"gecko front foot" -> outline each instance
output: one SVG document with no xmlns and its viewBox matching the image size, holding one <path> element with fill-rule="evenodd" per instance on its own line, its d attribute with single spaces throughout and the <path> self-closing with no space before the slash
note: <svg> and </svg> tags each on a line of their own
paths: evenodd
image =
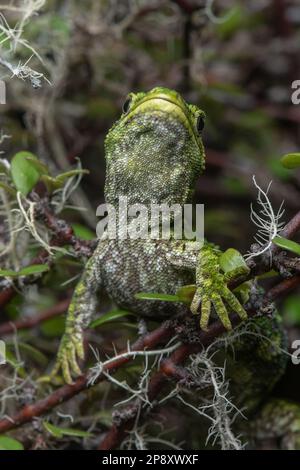
<svg viewBox="0 0 300 470">
<path fill-rule="evenodd" d="M 77 359 L 84 359 L 83 334 L 82 330 L 74 331 L 70 328 L 68 332 L 68 329 L 62 338 L 57 356 L 56 362 L 50 376 L 52 379 L 58 373 L 61 368 L 63 376 L 66 383 L 73 384 L 72 375 L 81 375 L 81 371 L 78 365 Z"/>
<path fill-rule="evenodd" d="M 237 277 L 245 274 L 249 271 L 240 254 L 235 250 L 227 250 L 223 256 L 219 251 L 208 246 L 200 250 L 196 274 L 196 282 L 197 288 L 192 301 L 190 308 L 193 314 L 198 314 L 199 306 L 201 302 L 201 308 L 200 327 L 204 330 L 208 330 L 208 324 L 211 313 L 211 307 L 213 306 L 217 315 L 224 326 L 229 331 L 232 327 L 229 317 L 227 307 L 229 307 L 233 312 L 237 313 L 242 320 L 247 320 L 247 313 L 236 297 L 227 286 L 228 282 Z M 220 259 L 225 255 L 225 259 Z"/>
</svg>

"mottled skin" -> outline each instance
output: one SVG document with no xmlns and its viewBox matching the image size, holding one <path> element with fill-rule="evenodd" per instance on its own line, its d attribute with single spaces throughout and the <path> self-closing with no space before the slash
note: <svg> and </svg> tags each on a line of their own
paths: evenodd
<svg viewBox="0 0 300 470">
<path fill-rule="evenodd" d="M 201 328 L 207 328 L 212 302 L 219 317 L 227 328 L 231 327 L 224 301 L 245 320 L 248 315 L 227 286 L 227 281 L 241 271 L 222 274 L 218 261 L 220 251 L 206 244 L 199 250 L 198 243 L 172 239 L 168 240 L 119 240 L 111 240 L 104 236 L 99 242 L 97 248 L 87 264 L 81 279 L 75 290 L 67 317 L 66 331 L 61 343 L 55 372 L 61 367 L 66 381 L 71 383 L 71 372 L 79 373 L 76 356 L 83 358 L 82 331 L 88 324 L 95 309 L 99 289 L 104 288 L 117 305 L 147 317 L 167 317 L 189 310 L 182 304 L 136 300 L 135 293 L 146 292 L 175 293 L 179 287 L 196 282 L 197 288 L 190 310 L 196 314 L 201 301 Z M 203 169 L 205 161 L 203 145 L 199 128 L 203 128 L 204 112 L 195 106 L 187 104 L 177 92 L 163 88 L 156 88 L 150 92 L 129 95 L 125 111 L 109 132 L 105 142 L 106 171 L 105 200 L 117 208 L 120 196 L 127 196 L 129 204 L 143 204 L 149 207 L 151 203 L 172 205 L 176 203 L 182 205 L 191 201 L 196 180 Z"/>
<path fill-rule="evenodd" d="M 247 271 L 245 266 L 223 273 L 219 261 L 221 252 L 207 243 L 200 249 L 198 243 L 172 239 L 168 240 L 153 240 L 149 238 L 142 240 L 111 240 L 105 235 L 100 239 L 94 254 L 89 260 L 74 293 L 68 312 L 65 334 L 62 339 L 53 376 L 61 367 L 65 380 L 72 383 L 72 375 L 80 373 L 76 358 L 83 358 L 83 331 L 88 325 L 95 310 L 99 290 L 103 288 L 118 306 L 137 313 L 142 317 L 171 317 L 179 313 L 190 313 L 185 304 L 154 301 L 136 300 L 135 295 L 140 292 L 154 292 L 175 294 L 179 287 L 189 284 L 196 284 L 197 288 L 190 307 L 191 313 L 200 315 L 200 327 L 206 330 L 213 305 L 216 314 L 228 330 L 231 326 L 227 310 L 236 312 L 245 321 L 247 314 L 237 298 L 227 287 L 229 281 Z M 124 106 L 124 112 L 108 133 L 105 143 L 106 171 L 105 199 L 117 209 L 120 196 L 126 196 L 129 204 L 143 204 L 149 207 L 151 203 L 184 204 L 190 202 L 196 181 L 204 168 L 205 160 L 201 131 L 205 117 L 204 112 L 195 106 L 187 104 L 176 91 L 163 88 L 156 88 L 147 93 L 130 94 Z M 251 380 L 258 381 L 258 395 L 268 391 L 282 373 L 284 366 L 279 365 L 279 351 L 271 358 L 262 358 L 261 373 L 268 372 L 267 380 L 257 380 L 255 364 L 248 366 L 242 358 L 239 366 L 241 373 L 240 384 L 248 386 Z M 275 327 L 268 319 L 265 327 L 269 332 L 274 330 L 282 341 L 282 336 L 275 319 Z M 246 393 L 248 401 L 252 393 Z"/>
</svg>

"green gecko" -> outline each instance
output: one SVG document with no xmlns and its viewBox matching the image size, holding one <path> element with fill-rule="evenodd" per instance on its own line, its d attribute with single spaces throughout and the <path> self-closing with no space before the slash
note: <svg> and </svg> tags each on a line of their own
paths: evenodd
<svg viewBox="0 0 300 470">
<path fill-rule="evenodd" d="M 224 273 L 220 261 L 222 253 L 218 248 L 206 242 L 200 249 L 198 242 L 171 239 L 111 239 L 105 234 L 99 240 L 96 250 L 88 261 L 81 278 L 75 289 L 68 311 L 65 333 L 61 341 L 56 363 L 52 372 L 53 377 L 61 368 L 66 383 L 72 383 L 72 377 L 81 373 L 78 363 L 79 358 L 84 359 L 83 332 L 90 322 L 96 308 L 99 293 L 103 288 L 116 305 L 146 318 L 169 318 L 179 314 L 186 315 L 199 315 L 201 329 L 207 330 L 212 308 L 227 330 L 232 329 L 228 312 L 236 312 L 242 320 L 247 320 L 247 314 L 239 299 L 228 289 L 228 282 L 248 272 L 245 263 Z M 117 208 L 120 196 L 126 196 L 128 204 L 142 204 L 149 208 L 151 204 L 185 204 L 191 202 L 195 184 L 205 165 L 205 154 L 201 136 L 205 120 L 205 113 L 195 105 L 187 104 L 177 92 L 159 86 L 146 93 L 130 94 L 124 104 L 122 115 L 109 131 L 105 141 L 106 172 L 105 193 L 106 202 Z M 241 406 L 247 401 L 250 409 L 255 409 L 264 395 L 268 394 L 283 372 L 286 362 L 279 350 L 284 344 L 284 338 L 278 317 L 260 319 L 254 320 L 269 340 L 239 340 L 236 347 L 239 360 L 233 359 L 232 385 L 240 399 Z M 190 308 L 182 303 L 174 303 L 156 300 L 140 300 L 135 297 L 139 292 L 175 294 L 180 287 L 195 283 L 196 289 Z M 278 349 L 271 350 L 269 339 L 277 341 Z"/>
<path fill-rule="evenodd" d="M 61 342 L 54 374 L 61 368 L 66 382 L 72 383 L 72 374 L 81 374 L 76 359 L 84 357 L 83 342 L 83 331 L 88 325 L 95 310 L 99 290 L 103 288 L 117 305 L 145 317 L 165 318 L 189 311 L 185 305 L 156 301 L 137 300 L 135 295 L 140 292 L 155 292 L 174 294 L 184 285 L 196 283 L 197 288 L 189 310 L 194 314 L 200 314 L 200 328 L 207 329 L 212 304 L 221 321 L 227 329 L 231 328 L 226 304 L 243 319 L 247 319 L 247 314 L 237 298 L 227 287 L 229 281 L 244 272 L 239 268 L 223 274 L 219 264 L 220 250 L 206 243 L 199 251 L 199 243 L 172 239 L 166 240 L 143 239 L 131 240 L 110 239 L 104 236 L 100 239 L 94 254 L 88 261 L 81 279 L 76 287 L 68 312 L 65 333 Z M 194 105 L 187 104 L 177 92 L 164 88 L 156 88 L 147 93 L 130 94 L 125 102 L 121 118 L 111 128 L 105 141 L 106 172 L 105 201 L 117 208 L 120 196 L 126 196 L 128 204 L 142 204 L 148 207 L 152 204 L 185 204 L 191 202 L 195 184 L 205 165 L 205 155 L 201 135 L 205 119 L 205 113 Z"/>
</svg>

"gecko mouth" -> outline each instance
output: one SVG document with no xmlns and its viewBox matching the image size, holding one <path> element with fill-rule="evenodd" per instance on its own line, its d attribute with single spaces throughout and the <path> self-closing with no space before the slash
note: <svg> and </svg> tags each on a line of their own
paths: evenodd
<svg viewBox="0 0 300 470">
<path fill-rule="evenodd" d="M 192 120 L 190 114 L 187 109 L 184 103 L 163 93 L 162 93 L 151 96 L 146 97 L 136 104 L 128 115 L 128 119 L 132 118 L 135 113 L 138 114 L 149 113 L 153 112 L 165 114 L 174 118 L 178 121 L 182 123 L 187 130 L 193 135 L 197 143 L 199 138 L 195 128 L 194 122 Z"/>
<path fill-rule="evenodd" d="M 135 111 L 141 107 L 145 109 L 149 107 L 150 110 L 154 104 L 154 110 L 158 106 L 162 112 L 166 111 L 172 107 L 179 110 L 184 114 L 187 119 L 189 118 L 185 105 L 178 100 L 173 99 L 167 95 L 162 93 L 154 96 L 147 97 L 140 101 L 132 110 Z"/>
</svg>

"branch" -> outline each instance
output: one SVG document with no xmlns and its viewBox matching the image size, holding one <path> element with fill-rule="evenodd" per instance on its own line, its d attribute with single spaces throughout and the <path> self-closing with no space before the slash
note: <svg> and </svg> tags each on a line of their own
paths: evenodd
<svg viewBox="0 0 300 470">
<path fill-rule="evenodd" d="M 15 321 L 11 321 L 4 323 L 0 326 L 0 337 L 8 334 L 13 333 L 17 330 L 22 329 L 27 329 L 32 328 L 38 325 L 44 321 L 54 317 L 65 312 L 69 305 L 71 299 L 67 299 L 60 302 L 37 315 L 27 318 L 23 318 Z"/>
<path fill-rule="evenodd" d="M 88 373 L 79 377 L 72 385 L 66 385 L 60 388 L 45 398 L 32 405 L 27 405 L 12 417 L 0 420 L 0 434 L 16 428 L 33 420 L 34 418 L 45 414 L 55 407 L 67 401 L 88 388 L 97 384 L 106 379 L 104 372 L 116 370 L 134 358 L 131 356 L 126 355 L 121 358 L 108 362 L 103 369 L 103 372 L 91 386 L 90 383 L 90 374 Z M 152 378 L 149 385 L 149 399 L 153 401 L 159 393 L 167 381 L 168 377 L 174 377 L 177 381 L 186 378 L 183 370 L 177 366 L 181 364 L 192 354 L 207 346 L 213 342 L 215 338 L 226 332 L 226 330 L 220 321 L 216 321 L 210 326 L 208 331 L 199 331 L 199 343 L 182 345 L 167 359 L 161 361 L 160 370 Z M 131 346 L 131 351 L 141 351 L 145 349 L 152 348 L 158 344 L 167 341 L 172 337 L 174 330 L 170 321 L 166 321 L 160 327 L 140 338 Z M 132 414 L 131 418 L 123 423 L 118 427 L 114 424 L 100 445 L 101 449 L 116 447 L 122 440 L 126 432 L 130 427 L 135 417 L 139 406 L 135 404 L 130 407 Z M 281 287 L 273 288 L 264 297 L 264 302 L 274 300 L 286 290 L 296 287 L 300 284 L 300 275 L 280 283 Z M 231 324 L 236 327 L 241 321 L 240 317 L 234 314 L 230 316 Z M 249 310 L 247 316 L 252 317 L 256 314 L 256 310 Z M 127 348 L 124 352 L 128 352 Z"/>
<path fill-rule="evenodd" d="M 88 372 L 87 374 L 81 376 L 71 385 L 66 385 L 60 388 L 45 398 L 31 405 L 27 405 L 12 417 L 0 420 L 0 434 L 6 432 L 31 421 L 36 417 L 43 415 L 55 407 L 68 400 L 88 388 L 89 381 L 90 377 Z M 139 351 L 148 348 L 152 348 L 159 343 L 168 341 L 172 336 L 174 331 L 171 325 L 170 321 L 166 321 L 158 328 L 152 332 L 140 338 L 132 345 L 131 350 Z M 104 372 L 116 370 L 126 363 L 133 359 L 131 357 L 122 357 L 124 358 L 109 362 L 104 368 Z M 94 383 L 94 385 L 106 379 L 105 375 L 102 373 Z"/>
<path fill-rule="evenodd" d="M 97 244 L 97 240 L 82 240 L 75 236 L 73 229 L 65 220 L 57 218 L 49 208 L 47 202 L 37 199 L 35 208 L 35 214 L 38 219 L 47 225 L 45 226 L 54 234 L 49 243 L 49 247 L 57 247 L 67 245 L 71 245 L 76 253 L 82 256 L 89 257 L 91 256 Z M 36 264 L 47 264 L 51 265 L 52 258 L 48 251 L 43 248 L 36 257 L 31 260 L 27 265 L 28 266 Z M 0 293 L 0 307 L 5 306 L 14 296 L 16 292 L 12 284 L 10 286 L 4 289 Z M 35 282 L 35 279 L 30 276 L 23 280 L 24 283 L 28 283 Z M 33 198 L 37 198 L 37 195 L 33 194 Z"/>
<path fill-rule="evenodd" d="M 148 397 L 150 401 L 154 401 L 170 377 L 176 380 L 176 382 L 181 381 L 188 384 L 189 376 L 184 368 L 178 366 L 184 363 L 187 358 L 192 354 L 198 352 L 206 346 L 209 346 L 215 339 L 228 331 L 224 327 L 221 322 L 217 321 L 210 326 L 208 331 L 199 330 L 199 343 L 195 344 L 185 344 L 181 346 L 167 359 L 162 359 L 160 369 L 151 379 L 148 390 Z M 99 446 L 99 450 L 112 450 L 118 447 L 135 422 L 137 414 L 141 413 L 138 399 L 135 404 L 125 409 L 123 416 L 131 418 L 126 418 L 118 424 L 113 424 L 102 441 Z M 274 300 L 283 294 L 300 285 L 300 276 L 294 276 L 296 277 L 283 281 L 269 291 L 263 298 L 262 303 L 264 305 Z M 242 322 L 238 315 L 233 315 L 229 317 L 233 327 Z M 253 317 L 257 314 L 256 310 L 247 311 L 249 318 Z"/>
</svg>

